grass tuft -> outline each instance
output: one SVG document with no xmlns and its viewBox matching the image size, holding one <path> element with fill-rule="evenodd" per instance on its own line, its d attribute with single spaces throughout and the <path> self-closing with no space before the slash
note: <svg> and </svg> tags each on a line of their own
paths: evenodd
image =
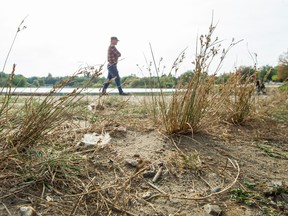
<svg viewBox="0 0 288 216">
<path fill-rule="evenodd" d="M 208 33 L 199 37 L 196 50 L 196 57 L 193 63 L 195 67 L 189 82 L 186 84 L 179 83 L 176 87 L 171 95 L 166 95 L 162 90 L 159 96 L 155 97 L 153 101 L 154 103 L 154 112 L 158 115 L 154 115 L 161 124 L 164 125 L 164 129 L 167 134 L 181 133 L 181 134 L 197 132 L 201 127 L 202 121 L 208 111 L 214 108 L 216 102 L 219 107 L 221 105 L 214 100 L 217 99 L 217 91 L 215 91 L 215 80 L 217 71 L 220 69 L 225 58 L 230 49 L 238 43 L 233 40 L 232 41 L 228 48 L 222 48 L 221 42 L 218 38 L 213 36 L 216 26 L 214 26 L 212 21 Z M 185 55 L 184 50 L 175 61 L 172 68 L 176 73 Z M 212 76 L 208 74 L 211 63 L 215 64 L 217 56 L 219 58 Z M 156 65 L 153 52 L 151 47 L 151 51 L 155 67 L 158 76 L 159 78 L 159 67 Z"/>
</svg>

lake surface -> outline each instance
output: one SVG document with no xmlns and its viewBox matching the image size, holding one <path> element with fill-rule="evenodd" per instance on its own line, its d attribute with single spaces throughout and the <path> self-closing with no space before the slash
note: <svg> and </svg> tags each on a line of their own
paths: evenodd
<svg viewBox="0 0 288 216">
<path fill-rule="evenodd" d="M 53 87 L 28 88 L 20 88 L 16 87 L 18 88 L 11 88 L 11 92 L 14 94 L 24 95 L 41 94 L 49 94 Z M 123 91 L 128 93 L 137 94 L 144 94 L 164 92 L 165 93 L 170 93 L 174 91 L 175 89 L 167 89 L 152 88 L 154 89 L 148 88 L 123 88 Z M 98 88 L 87 88 L 82 90 L 81 94 L 87 94 L 96 95 L 100 93 L 102 89 Z M 68 87 L 60 90 L 55 93 L 58 94 L 67 94 L 73 92 L 74 89 L 75 91 L 75 88 L 68 88 Z M 118 89 L 116 88 L 108 88 L 107 92 L 111 94 L 118 94 Z M 266 87 L 272 88 L 275 87 L 279 87 L 282 83 L 277 83 L 273 84 L 266 84 L 265 83 Z M 0 88 L 0 94 L 5 94 L 6 91 L 7 93 L 7 88 Z"/>
<path fill-rule="evenodd" d="M 41 87 L 39 88 L 11 88 L 11 92 L 14 94 L 49 94 L 52 89 L 52 87 Z M 154 93 L 158 93 L 162 90 L 162 92 L 169 93 L 173 92 L 175 90 L 173 89 L 163 89 L 156 88 L 152 89 L 146 88 L 123 88 L 123 91 L 129 93 L 134 93 L 143 94 L 147 93 L 148 94 L 153 92 Z M 100 88 L 87 88 L 82 90 L 81 94 L 98 94 L 102 91 L 101 90 Z M 75 91 L 75 88 L 64 88 L 56 92 L 59 94 L 67 94 L 73 92 L 74 89 Z M 118 89 L 116 88 L 108 88 L 107 91 L 109 93 L 116 94 L 118 93 Z M 0 89 L 0 93 L 5 93 L 9 89 L 5 88 L 1 88 L 3 89 Z"/>
</svg>

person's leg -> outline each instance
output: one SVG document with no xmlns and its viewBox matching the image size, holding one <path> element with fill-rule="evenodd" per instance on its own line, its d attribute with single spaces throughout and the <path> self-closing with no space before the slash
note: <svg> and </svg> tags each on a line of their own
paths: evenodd
<svg viewBox="0 0 288 216">
<path fill-rule="evenodd" d="M 113 77 L 110 71 L 110 69 L 109 64 L 107 68 L 108 68 L 108 74 L 107 79 L 104 84 L 103 86 L 102 93 L 106 93 L 106 91 L 110 83 L 110 81 Z"/>
<path fill-rule="evenodd" d="M 119 94 L 123 94 L 122 85 L 121 87 L 121 82 L 119 74 L 117 74 L 115 81 L 116 84 L 119 92 Z"/>
<path fill-rule="evenodd" d="M 116 65 L 112 65 L 110 68 L 112 76 L 115 78 L 115 82 L 117 86 L 119 93 L 119 94 L 123 94 L 123 91 L 121 85 L 121 81 L 118 70 Z"/>
</svg>

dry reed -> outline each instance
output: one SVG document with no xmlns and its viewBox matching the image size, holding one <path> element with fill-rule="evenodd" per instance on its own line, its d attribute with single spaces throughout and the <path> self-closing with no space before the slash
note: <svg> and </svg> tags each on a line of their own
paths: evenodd
<svg viewBox="0 0 288 216">
<path fill-rule="evenodd" d="M 214 38 L 213 36 L 216 26 L 214 26 L 212 21 L 207 34 L 199 36 L 199 45 L 197 40 L 196 57 L 193 63 L 195 67 L 193 71 L 193 75 L 187 85 L 178 84 L 171 96 L 166 96 L 162 91 L 159 97 L 155 97 L 154 104 L 154 110 L 159 110 L 157 117 L 164 126 L 164 129 L 167 134 L 197 132 L 201 126 L 202 121 L 208 110 L 215 106 L 215 102 L 220 107 L 220 103 L 215 101 L 217 95 L 217 91 L 214 91 L 215 79 L 216 74 L 221 67 L 226 56 L 230 49 L 238 43 L 233 40 L 232 41 L 228 48 L 221 48 L 221 41 L 219 41 L 218 37 Z M 184 51 L 175 61 L 172 68 L 176 73 L 182 61 L 184 57 Z M 220 57 L 212 75 L 208 74 L 211 65 L 220 54 Z M 159 78 L 159 67 L 157 68 L 153 52 L 151 47 L 152 56 L 154 63 L 156 72 L 157 72 Z"/>
</svg>

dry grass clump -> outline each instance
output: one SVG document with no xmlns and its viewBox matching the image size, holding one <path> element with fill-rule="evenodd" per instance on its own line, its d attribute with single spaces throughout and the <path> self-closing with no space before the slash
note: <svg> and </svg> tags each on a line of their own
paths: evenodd
<svg viewBox="0 0 288 216">
<path fill-rule="evenodd" d="M 56 127 L 52 134 L 48 135 L 46 141 L 42 141 L 38 147 L 31 148 L 26 153 L 18 154 L 8 155 L 6 160 L 1 163 L 2 173 L 0 177 L 1 183 L 1 187 L 0 200 L 6 203 L 13 215 L 18 212 L 18 207 L 27 205 L 32 206 L 35 210 L 43 215 L 108 215 L 114 213 L 133 215 L 129 210 L 131 206 L 135 207 L 137 199 L 133 190 L 133 184 L 138 181 L 138 177 L 143 173 L 143 169 L 138 172 L 124 172 L 122 167 L 117 160 L 114 152 L 108 148 L 79 148 L 78 150 L 73 146 L 75 145 L 74 134 L 70 131 L 73 130 L 82 135 L 85 131 L 71 125 L 69 128 L 62 130 L 65 135 L 58 139 Z M 49 140 L 49 145 L 43 145 Z"/>
<path fill-rule="evenodd" d="M 0 131 L 0 145 L 1 193 L 0 197 L 2 201 L 13 199 L 14 194 L 18 194 L 22 198 L 31 188 L 31 197 L 35 192 L 39 193 L 38 188 L 43 186 L 43 194 L 46 187 L 50 190 L 68 188 L 77 193 L 79 186 L 74 183 L 79 181 L 79 177 L 83 176 L 83 165 L 86 161 L 80 155 L 72 153 L 71 149 L 63 149 L 57 141 L 49 142 L 49 138 L 62 123 L 72 122 L 73 116 L 77 111 L 78 102 L 83 96 L 81 93 L 84 88 L 76 88 L 72 93 L 62 96 L 56 96 L 65 86 L 69 82 L 73 80 L 78 75 L 89 72 L 93 75 L 91 79 L 98 77 L 101 72 L 101 68 L 97 69 L 91 67 L 87 67 L 79 70 L 72 76 L 53 87 L 47 96 L 39 97 L 33 95 L 25 99 L 24 103 L 17 103 L 17 98 L 11 101 L 12 95 L 10 84 L 6 90 L 2 89 L 2 98 L 0 109 L 0 120 L 1 124 Z M 15 64 L 8 82 L 12 82 L 15 69 Z M 44 198 L 40 198 L 35 195 L 39 200 Z"/>
<path fill-rule="evenodd" d="M 243 76 L 239 73 L 230 74 L 230 75 L 226 83 L 221 86 L 221 91 L 219 99 L 222 103 L 222 108 L 220 114 L 224 120 L 235 124 L 242 124 L 246 121 L 248 117 L 251 117 L 251 113 L 255 110 L 255 86 L 253 82 L 249 77 L 243 80 Z"/>
<path fill-rule="evenodd" d="M 3 129 L 4 129 L 6 122 L 9 109 L 11 108 L 13 103 L 10 102 L 10 100 L 12 96 L 12 91 L 11 89 L 12 85 L 12 81 L 14 77 L 15 73 L 15 69 L 16 65 L 14 64 L 12 68 L 12 72 L 11 73 L 8 82 L 7 80 L 8 86 L 7 84 L 6 92 L 3 91 L 5 91 L 4 86 L 1 90 L 0 95 L 4 94 L 4 96 L 2 98 L 1 96 L 0 114 L 0 134 Z M 17 100 L 14 101 L 14 102 L 15 103 Z"/>
<path fill-rule="evenodd" d="M 44 215 L 108 215 L 114 213 L 133 215 L 128 209 L 136 208 L 142 198 L 137 195 L 133 185 L 139 181 L 139 176 L 143 173 L 143 169 L 133 172 L 125 171 L 116 159 L 117 157 L 109 147 L 103 149 L 99 148 L 84 148 L 75 146 L 81 139 L 85 133 L 90 132 L 91 128 L 75 126 L 76 121 L 75 117 L 83 117 L 83 109 L 78 106 L 83 106 L 87 110 L 87 104 L 80 93 L 85 87 L 75 89 L 72 93 L 62 96 L 56 96 L 64 87 L 66 83 L 72 81 L 74 77 L 89 70 L 85 68 L 66 80 L 55 86 L 47 96 L 41 97 L 32 96 L 25 99 L 24 104 L 16 103 L 11 106 L 9 88 L 2 99 L 0 120 L 6 123 L 1 125 L 0 136 L 0 165 L 1 173 L 0 200 L 4 203 L 6 211 L 1 208 L 0 213 L 17 214 L 19 206 L 31 206 L 37 211 Z M 127 104 L 127 100 L 118 102 L 108 100 L 102 101 L 105 106 L 111 106 L 116 109 L 117 113 L 123 112 L 121 116 L 125 116 L 126 111 L 123 107 Z M 98 76 L 102 68 L 93 71 L 94 78 Z M 89 120 L 91 114 L 84 116 L 83 122 Z M 100 122 L 93 122 L 92 128 Z M 115 114 L 112 115 L 108 117 L 113 118 Z"/>
<path fill-rule="evenodd" d="M 283 122 L 288 122 L 288 91 L 282 91 L 278 89 L 273 91 L 273 97 L 268 98 L 270 99 L 262 100 L 259 104 L 259 110 L 260 108 L 265 115 L 275 120 Z"/>
<path fill-rule="evenodd" d="M 81 98 L 80 94 L 85 87 L 81 88 L 76 88 L 69 94 L 59 97 L 54 96 L 63 89 L 67 83 L 71 82 L 75 77 L 81 74 L 86 73 L 88 69 L 93 70 L 93 74 L 92 79 L 99 76 L 101 70 L 96 69 L 87 67 L 79 70 L 72 76 L 62 81 L 54 86 L 53 87 L 48 95 L 43 98 L 36 98 L 32 96 L 26 100 L 23 107 L 16 107 L 12 110 L 9 104 L 9 100 L 11 97 L 11 91 L 6 92 L 1 110 L 2 110 L 0 118 L 5 119 L 6 123 L 2 128 L 0 140 L 4 149 L 8 149 L 15 148 L 16 152 L 21 152 L 25 149 L 35 144 L 54 128 L 67 120 L 71 119 L 71 114 L 76 106 L 76 104 Z"/>
<path fill-rule="evenodd" d="M 220 69 L 224 59 L 231 48 L 238 43 L 233 40 L 226 50 L 221 48 L 221 42 L 218 38 L 214 38 L 213 34 L 216 27 L 212 22 L 206 35 L 201 35 L 199 39 L 199 44 L 196 50 L 196 58 L 194 62 L 195 67 L 193 71 L 193 75 L 187 85 L 183 85 L 179 84 L 174 91 L 171 96 L 166 96 L 161 91 L 161 95 L 154 100 L 154 107 L 159 108 L 159 118 L 164 127 L 167 134 L 195 132 L 201 127 L 202 119 L 206 115 L 207 111 L 216 105 L 220 105 L 219 101 L 215 101 L 217 95 L 217 91 L 214 91 L 215 77 L 216 73 Z M 208 74 L 210 66 L 217 57 L 219 57 L 219 61 L 213 74 L 211 75 Z M 181 58 L 177 58 L 173 66 L 176 71 L 179 66 L 177 65 L 182 62 L 184 53 Z M 156 71 L 158 71 L 157 67 L 155 66 Z"/>
</svg>

